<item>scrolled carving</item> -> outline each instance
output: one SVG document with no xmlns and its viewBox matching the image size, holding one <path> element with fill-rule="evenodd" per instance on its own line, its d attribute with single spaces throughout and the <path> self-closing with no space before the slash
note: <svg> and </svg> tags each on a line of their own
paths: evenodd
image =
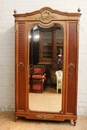
<svg viewBox="0 0 87 130">
<path fill-rule="evenodd" d="M 43 11 L 41 14 L 41 18 L 44 20 L 49 20 L 51 17 L 51 13 L 50 12 L 46 10 L 47 11 Z"/>
<path fill-rule="evenodd" d="M 54 116 L 50 115 L 36 115 L 36 117 L 44 119 L 47 119 L 54 118 Z"/>
<path fill-rule="evenodd" d="M 44 21 L 49 21 L 55 18 L 56 20 L 57 17 L 50 12 L 51 11 L 46 10 L 44 11 L 37 17 L 36 18 L 36 19 Z"/>
<path fill-rule="evenodd" d="M 72 62 L 68 65 L 69 71 L 68 70 L 69 74 L 73 74 L 73 73 L 75 69 L 75 66 Z"/>
<path fill-rule="evenodd" d="M 24 66 L 24 64 L 25 63 L 21 62 L 17 65 L 20 66 L 20 65 Z"/>
<path fill-rule="evenodd" d="M 68 67 L 73 66 L 71 67 L 75 67 L 75 66 L 72 62 L 68 65 Z"/>
</svg>

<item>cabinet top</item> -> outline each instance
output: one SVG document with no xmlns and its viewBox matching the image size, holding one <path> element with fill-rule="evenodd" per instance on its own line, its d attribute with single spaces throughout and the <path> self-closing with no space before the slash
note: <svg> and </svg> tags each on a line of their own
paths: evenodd
<svg viewBox="0 0 87 130">
<path fill-rule="evenodd" d="M 38 20 L 43 22 L 44 23 L 49 23 L 50 21 L 57 20 L 62 20 L 60 21 L 65 20 L 78 20 L 81 14 L 80 11 L 80 9 L 78 9 L 78 12 L 71 13 L 67 12 L 63 12 L 56 10 L 52 10 L 54 9 L 47 7 L 43 7 L 45 8 L 40 8 L 42 9 L 38 10 L 28 13 L 18 14 L 16 10 L 14 10 L 14 12 L 13 16 L 14 16 L 16 20 L 33 20 L 38 21 Z"/>
</svg>

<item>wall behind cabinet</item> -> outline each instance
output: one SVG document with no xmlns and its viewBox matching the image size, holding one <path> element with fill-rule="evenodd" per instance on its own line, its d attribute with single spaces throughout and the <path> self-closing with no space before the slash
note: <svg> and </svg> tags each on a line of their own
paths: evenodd
<svg viewBox="0 0 87 130">
<path fill-rule="evenodd" d="M 15 83 L 15 60 L 15 50 L 14 27 L 14 23 L 13 10 L 16 9 L 18 13 L 30 12 L 41 8 L 45 6 L 48 6 L 54 9 L 60 10 L 63 11 L 69 11 L 76 12 L 78 7 L 80 7 L 82 11 L 82 15 L 80 19 L 80 29 L 79 50 L 79 72 L 78 93 L 78 111 L 77 111 L 79 115 L 87 115 L 87 81 L 86 76 L 87 78 L 87 71 L 86 73 L 87 67 L 87 31 L 86 27 L 87 21 L 87 1 L 85 0 L 84 1 L 80 0 L 72 0 L 74 1 L 66 0 L 68 1 L 62 0 L 61 2 L 58 0 L 52 1 L 54 0 L 46 0 L 40 1 L 42 0 L 36 0 L 36 2 L 35 4 L 35 0 L 31 0 L 33 1 L 31 2 L 28 0 L 24 1 L 26 0 L 8 0 L 9 7 L 6 2 L 7 1 L 0 1 L 0 111 L 9 110 L 13 111 L 15 107 L 15 102 L 14 104 L 15 97 L 14 93 Z"/>
</svg>

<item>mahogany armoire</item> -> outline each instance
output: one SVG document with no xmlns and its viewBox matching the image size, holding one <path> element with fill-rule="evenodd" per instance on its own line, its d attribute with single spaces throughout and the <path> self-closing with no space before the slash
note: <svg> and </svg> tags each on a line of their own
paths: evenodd
<svg viewBox="0 0 87 130">
<path fill-rule="evenodd" d="M 56 10 L 54 10 L 48 7 L 45 7 L 41 9 L 30 13 L 28 13 L 18 14 L 15 9 L 13 17 L 14 16 L 15 19 L 15 110 L 14 114 L 15 116 L 15 120 L 19 117 L 24 117 L 28 119 L 43 120 L 56 121 L 73 120 L 73 124 L 75 125 L 76 124 L 77 116 L 77 102 L 78 82 L 78 60 L 79 40 L 79 20 L 81 13 L 80 14 L 80 9 L 78 9 L 78 12 L 71 13 L 67 12 L 63 12 Z M 32 63 L 30 59 L 38 54 L 38 58 L 37 63 L 41 64 L 48 65 L 48 69 L 51 64 L 51 61 L 55 59 L 57 54 L 57 47 L 62 48 L 63 54 L 63 75 L 62 96 L 61 111 L 56 112 L 32 111 L 29 107 L 29 100 L 30 80 L 30 76 L 31 78 L 30 71 L 30 67 Z M 41 39 L 39 41 L 38 51 L 35 52 L 36 55 L 33 56 L 32 52 L 32 48 L 30 45 L 30 35 L 32 32 L 32 27 L 35 25 L 39 25 L 35 27 L 40 29 L 39 34 L 42 36 L 43 31 L 41 31 L 41 28 L 44 27 L 46 31 L 49 27 L 48 32 L 50 32 L 50 27 L 51 29 L 52 35 L 49 34 L 49 38 L 51 36 L 53 37 L 50 42 L 48 39 L 48 45 L 47 43 L 42 46 Z M 63 39 L 59 34 L 59 41 L 55 40 L 57 39 L 55 33 L 55 28 L 58 29 L 58 33 L 62 27 L 63 31 Z M 45 50 L 43 53 L 44 46 L 47 46 L 46 51 Z M 49 46 L 52 45 L 51 49 L 50 50 Z M 57 105 L 59 103 L 57 102 L 56 102 Z M 46 55 L 45 57 L 45 51 Z M 34 27 L 33 30 L 35 29 Z M 54 101 L 55 102 L 55 98 Z"/>
</svg>

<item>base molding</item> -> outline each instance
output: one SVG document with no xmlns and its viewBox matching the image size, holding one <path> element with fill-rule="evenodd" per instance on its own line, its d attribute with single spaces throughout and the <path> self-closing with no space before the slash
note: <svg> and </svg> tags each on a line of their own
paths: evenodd
<svg viewBox="0 0 87 130">
<path fill-rule="evenodd" d="M 41 120 L 45 121 L 43 120 L 50 121 L 61 121 L 70 120 L 70 123 L 75 126 L 77 122 L 77 116 L 75 115 L 69 114 L 65 114 L 67 115 L 63 114 L 62 115 L 59 113 L 50 113 L 46 112 L 44 113 L 38 112 L 14 112 L 15 120 L 16 122 L 19 116 L 20 117 L 25 117 L 26 119 L 35 120 Z"/>
</svg>

